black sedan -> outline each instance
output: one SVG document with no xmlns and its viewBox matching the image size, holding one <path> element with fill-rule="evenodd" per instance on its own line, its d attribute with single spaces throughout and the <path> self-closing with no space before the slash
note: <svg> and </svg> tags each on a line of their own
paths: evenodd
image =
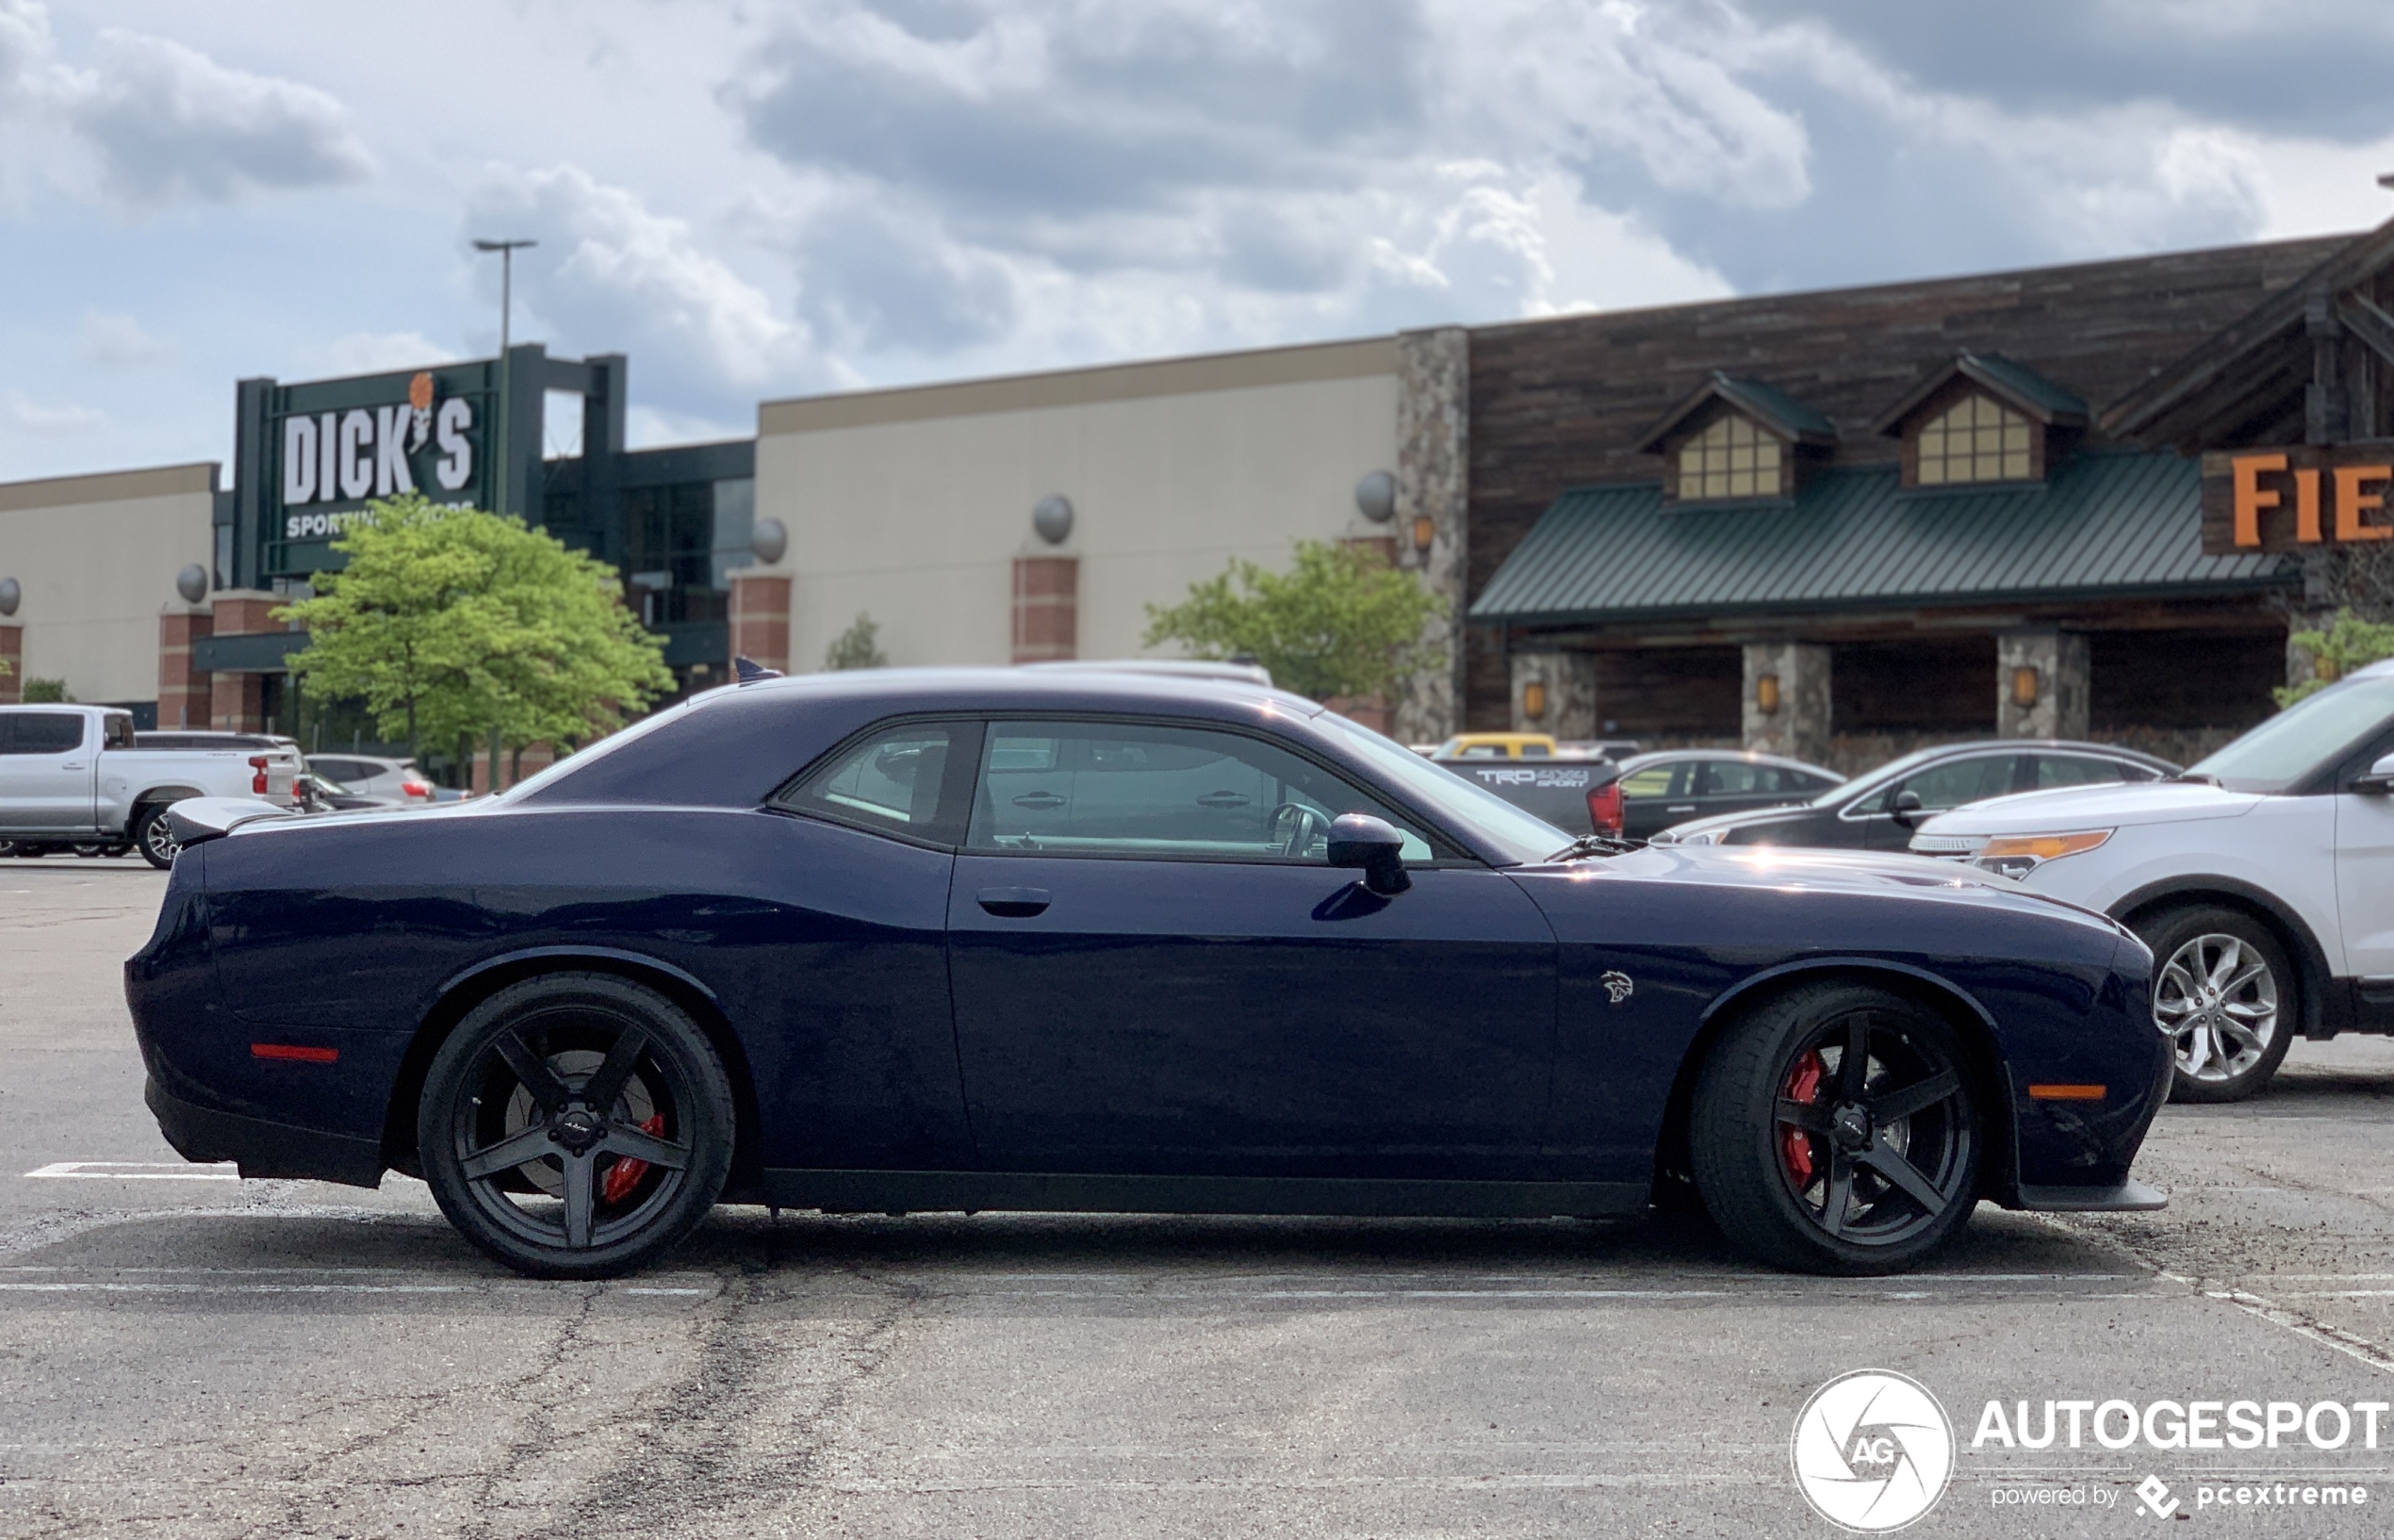
<svg viewBox="0 0 2394 1540">
<path fill-rule="evenodd" d="M 2128 1168 L 2168 1083 L 2171 1057 L 2146 1009 L 2151 954 L 2121 926 L 1989 877 L 1915 858 L 1645 849 L 1564 836 L 1391 742 L 1294 696 L 1232 681 L 1026 671 L 865 671 L 727 686 L 664 713 L 494 798 L 416 813 L 280 817 L 248 800 L 178 804 L 182 846 L 153 938 L 127 964 L 127 992 L 160 1128 L 189 1158 L 237 1161 L 243 1175 L 376 1184 L 386 1168 L 421 1175 L 459 1231 L 498 1260 L 540 1276 L 609 1276 L 656 1257 L 723 1201 L 844 1211 L 999 1209 L 1609 1217 L 1643 1212 L 1660 1183 L 1693 1186 L 1730 1237 L 1785 1267 L 1863 1273 L 1912 1265 L 1955 1233 L 1981 1197 L 2025 1209 L 2157 1207 Z"/>
<path fill-rule="evenodd" d="M 1681 845 L 1758 844 L 1893 851 L 1907 849 L 1913 829 L 1929 816 L 1956 806 L 2023 792 L 2083 785 L 2156 780 L 2177 773 L 2179 767 L 2158 758 L 2118 746 L 2057 740 L 2000 740 L 1947 745 L 1916 751 L 1826 791 L 1800 806 L 1695 818 L 1670 827 L 1654 837 L 1657 843 Z"/>
</svg>

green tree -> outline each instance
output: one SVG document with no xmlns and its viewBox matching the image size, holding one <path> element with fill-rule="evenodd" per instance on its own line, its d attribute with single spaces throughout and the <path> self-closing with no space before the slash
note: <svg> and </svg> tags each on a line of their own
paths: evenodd
<svg viewBox="0 0 2394 1540">
<path fill-rule="evenodd" d="M 20 698 L 23 703 L 73 703 L 74 699 L 62 678 L 45 678 L 32 677 L 25 681 Z"/>
<path fill-rule="evenodd" d="M 318 574 L 315 596 L 273 612 L 308 629 L 309 646 L 290 658 L 293 670 L 319 695 L 361 700 L 385 736 L 445 745 L 494 733 L 509 748 L 543 741 L 566 745 L 606 734 L 675 683 L 662 661 L 662 645 L 625 608 L 615 569 L 516 520 L 475 510 L 438 507 L 415 495 L 370 504 L 334 545 L 349 558 L 343 569 Z"/>
<path fill-rule="evenodd" d="M 832 642 L 826 654 L 825 666 L 830 670 L 841 670 L 885 667 L 889 665 L 889 657 L 877 647 L 877 627 L 865 613 L 861 612 L 852 626 Z"/>
<path fill-rule="evenodd" d="M 1176 641 L 1197 658 L 1221 659 L 1246 653 L 1269 670 L 1278 685 L 1314 699 L 1368 696 L 1387 690 L 1399 678 L 1443 663 L 1442 649 L 1421 639 L 1426 623 L 1446 612 L 1446 603 L 1369 547 L 1299 541 L 1289 571 L 1278 573 L 1237 558 L 1223 574 L 1191 586 L 1189 598 L 1175 606 L 1148 605 L 1147 647 Z"/>
<path fill-rule="evenodd" d="M 2356 669 L 2394 657 L 2394 625 L 2360 619 L 2349 608 L 2339 611 L 2332 627 L 2327 631 L 2308 631 L 2296 632 L 2289 638 L 2293 646 L 2310 653 L 2314 660 L 2314 677 L 2301 684 L 2274 689 L 2273 694 L 2280 707 L 2289 706 Z"/>
</svg>

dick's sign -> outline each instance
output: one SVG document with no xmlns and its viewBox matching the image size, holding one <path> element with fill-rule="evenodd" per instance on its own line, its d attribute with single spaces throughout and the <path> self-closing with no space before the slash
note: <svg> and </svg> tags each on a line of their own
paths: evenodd
<svg viewBox="0 0 2394 1540">
<path fill-rule="evenodd" d="M 2202 546 L 2206 554 L 2274 552 L 2330 546 L 2360 546 L 2394 538 L 2394 441 L 2209 452 L 2203 456 Z"/>
<path fill-rule="evenodd" d="M 347 516 L 371 500 L 418 492 L 439 503 L 479 503 L 486 440 L 483 428 L 486 398 L 481 390 L 444 389 L 446 369 L 292 387 L 273 440 L 279 463 L 274 483 L 280 495 L 280 540 L 287 542 L 324 540 L 337 534 Z"/>
</svg>

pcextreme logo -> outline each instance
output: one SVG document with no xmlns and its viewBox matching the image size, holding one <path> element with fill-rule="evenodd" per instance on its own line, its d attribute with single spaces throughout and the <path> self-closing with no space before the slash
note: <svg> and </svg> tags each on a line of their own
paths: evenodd
<svg viewBox="0 0 2394 1540">
<path fill-rule="evenodd" d="M 1951 1424 L 1937 1400 L 1919 1383 L 1891 1370 L 1861 1369 L 1838 1377 L 1814 1393 L 1800 1411 L 1791 1441 L 1791 1457 L 1797 1486 L 1812 1508 L 1830 1522 L 1856 1532 L 1877 1533 L 1899 1530 L 1929 1513 L 1943 1495 L 1952 1474 L 1956 1448 Z"/>
</svg>

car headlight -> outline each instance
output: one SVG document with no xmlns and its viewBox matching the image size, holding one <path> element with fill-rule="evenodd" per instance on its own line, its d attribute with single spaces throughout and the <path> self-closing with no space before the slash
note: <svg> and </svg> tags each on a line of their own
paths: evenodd
<svg viewBox="0 0 2394 1540">
<path fill-rule="evenodd" d="M 2046 862 L 2099 847 L 2112 836 L 2112 828 L 2063 833 L 1997 837 L 1989 840 L 1981 848 L 1974 864 L 1981 869 L 2014 878 L 2024 877 Z"/>
</svg>

